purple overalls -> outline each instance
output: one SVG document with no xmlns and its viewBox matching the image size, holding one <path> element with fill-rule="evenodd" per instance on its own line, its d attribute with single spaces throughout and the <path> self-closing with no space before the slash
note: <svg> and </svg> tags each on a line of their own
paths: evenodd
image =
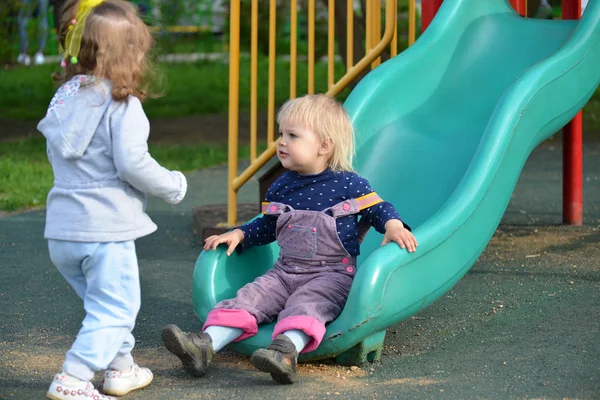
<svg viewBox="0 0 600 400">
<path fill-rule="evenodd" d="M 336 229 L 336 218 L 360 212 L 358 202 L 354 199 L 344 201 L 322 211 L 296 210 L 285 204 L 273 202 L 267 206 L 266 215 L 278 215 L 276 233 L 277 241 L 280 248 L 280 256 L 273 268 L 239 290 L 235 298 L 219 302 L 208 315 L 204 328 L 214 325 L 240 328 L 244 331 L 237 342 L 257 333 L 259 324 L 272 322 L 276 317 L 278 321 L 274 329 L 273 338 L 287 331 L 296 329 L 305 332 L 312 339 L 302 352 L 309 352 L 317 348 L 326 332 L 325 324 L 337 318 L 345 305 L 355 272 L 356 259 L 349 254 L 343 246 Z"/>
</svg>

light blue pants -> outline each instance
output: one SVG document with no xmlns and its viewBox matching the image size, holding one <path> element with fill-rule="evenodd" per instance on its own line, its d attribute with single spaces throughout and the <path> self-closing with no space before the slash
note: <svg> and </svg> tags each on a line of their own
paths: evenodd
<svg viewBox="0 0 600 400">
<path fill-rule="evenodd" d="M 38 37 L 38 45 L 37 52 L 42 53 L 46 45 L 48 33 L 48 21 L 47 12 L 49 4 L 49 0 L 21 0 L 18 16 L 18 20 L 20 41 L 20 54 L 27 53 L 29 39 L 28 41 L 27 27 L 29 20 L 37 4 L 39 8 L 38 15 L 38 23 L 37 27 Z"/>
<path fill-rule="evenodd" d="M 82 380 L 91 380 L 95 372 L 107 369 L 125 370 L 133 365 L 132 351 L 135 341 L 132 333 L 141 302 L 138 265 L 134 241 L 107 243 L 90 243 L 49 240 L 49 253 L 53 263 L 82 300 L 86 314 L 76 339 L 66 356 L 63 366 L 63 371 Z"/>
</svg>

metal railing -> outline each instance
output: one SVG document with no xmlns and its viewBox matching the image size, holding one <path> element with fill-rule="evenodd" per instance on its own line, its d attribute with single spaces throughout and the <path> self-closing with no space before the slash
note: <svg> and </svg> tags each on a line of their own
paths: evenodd
<svg viewBox="0 0 600 400">
<path fill-rule="evenodd" d="M 227 223 L 221 225 L 231 227 L 237 223 L 237 191 L 275 155 L 277 143 L 274 136 L 275 124 L 275 68 L 276 64 L 277 0 L 269 0 L 269 25 L 267 127 L 267 148 L 261 154 L 257 154 L 258 110 L 258 0 L 251 1 L 250 57 L 250 165 L 238 175 L 239 118 L 240 48 L 240 0 L 232 0 L 230 7 L 230 36 L 228 150 L 228 208 Z M 365 56 L 354 65 L 354 0 L 346 0 L 347 16 L 346 73 L 335 83 L 335 0 L 328 0 L 327 77 L 328 89 L 326 94 L 333 96 L 338 94 L 345 88 L 367 67 L 376 68 L 381 62 L 381 54 L 390 46 L 390 57 L 397 55 L 397 0 L 385 0 L 385 30 L 381 37 L 382 0 L 367 0 L 365 17 L 366 47 Z M 290 47 L 289 51 L 290 73 L 289 98 L 295 98 L 297 94 L 297 66 L 298 0 L 290 0 Z M 307 0 L 308 10 L 308 52 L 307 56 L 308 70 L 308 93 L 314 93 L 315 87 L 315 0 Z M 409 26 L 408 39 L 409 45 L 415 41 L 415 0 L 409 0 Z"/>
</svg>

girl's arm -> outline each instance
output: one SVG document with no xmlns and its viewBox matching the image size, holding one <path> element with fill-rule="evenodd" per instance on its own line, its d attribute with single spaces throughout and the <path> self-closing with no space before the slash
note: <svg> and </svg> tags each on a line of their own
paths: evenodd
<svg viewBox="0 0 600 400">
<path fill-rule="evenodd" d="M 353 193 L 353 197 L 357 199 L 361 209 L 360 213 L 364 219 L 380 233 L 385 234 L 381 246 L 391 242 L 395 242 L 403 249 L 407 249 L 408 253 L 416 251 L 418 243 L 411 231 L 411 228 L 403 222 L 395 207 L 391 203 L 383 201 L 372 189 L 366 179 L 357 176 L 350 186 L 354 186 Z"/>
<path fill-rule="evenodd" d="M 149 122 L 138 99 L 134 97 L 130 97 L 121 103 L 110 119 L 114 161 L 120 178 L 130 184 L 138 190 L 158 197 L 171 204 L 176 204 L 183 200 L 187 189 L 187 182 L 185 176 L 180 171 L 171 171 L 161 166 L 148 152 Z"/>
<path fill-rule="evenodd" d="M 237 248 L 238 253 L 242 253 L 255 246 L 269 244 L 276 240 L 276 236 L 277 216 L 273 215 L 263 215 L 248 223 L 238 227 L 243 233 L 243 240 Z M 280 187 L 289 179 L 287 174 L 283 174 L 270 186 L 266 193 L 264 205 L 274 201 L 279 201 L 278 188 Z"/>
<path fill-rule="evenodd" d="M 270 215 L 263 215 L 248 223 L 237 228 L 243 232 L 243 240 L 238 247 L 237 250 L 240 254 L 255 246 L 269 244 L 276 240 L 276 227 L 277 217 Z"/>
<path fill-rule="evenodd" d="M 386 223 L 391 220 L 397 220 L 401 221 L 406 229 L 411 230 L 409 226 L 403 222 L 401 217 L 394 206 L 390 203 L 383 200 L 377 194 L 371 187 L 367 180 L 357 175 L 354 175 L 349 186 L 349 198 L 354 198 L 358 200 L 361 207 L 360 216 L 364 219 L 380 233 L 384 234 L 386 231 Z"/>
</svg>

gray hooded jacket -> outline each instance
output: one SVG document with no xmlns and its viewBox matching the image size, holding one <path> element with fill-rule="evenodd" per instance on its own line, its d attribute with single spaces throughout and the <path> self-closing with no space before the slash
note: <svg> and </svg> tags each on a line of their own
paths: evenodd
<svg viewBox="0 0 600 400">
<path fill-rule="evenodd" d="M 79 75 L 63 85 L 54 96 L 46 116 L 38 125 L 38 130 L 47 138 L 47 153 L 54 172 L 54 185 L 48 195 L 45 237 L 49 239 L 89 242 L 114 242 L 132 240 L 149 234 L 156 230 L 156 226 L 145 212 L 147 192 L 173 204 L 180 202 L 185 195 L 187 183 L 183 174 L 163 168 L 148 153 L 149 122 L 138 99 L 131 96 L 126 100 L 118 102 L 111 99 L 111 81 L 97 81 L 90 77 Z"/>
</svg>

